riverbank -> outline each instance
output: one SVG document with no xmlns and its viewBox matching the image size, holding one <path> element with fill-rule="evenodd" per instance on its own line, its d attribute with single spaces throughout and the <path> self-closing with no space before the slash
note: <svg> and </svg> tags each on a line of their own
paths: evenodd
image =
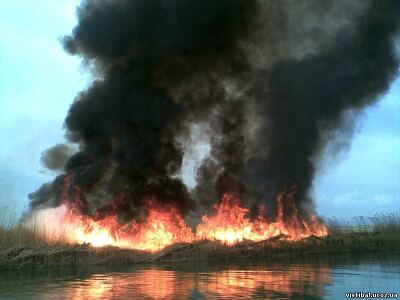
<svg viewBox="0 0 400 300">
<path fill-rule="evenodd" d="M 194 243 L 173 245 L 155 253 L 151 253 L 143 251 L 122 249 L 110 247 L 96 248 L 89 245 L 71 245 L 65 244 L 18 246 L 11 247 L 0 251 L 0 269 L 60 267 L 94 265 L 120 265 L 154 263 L 213 260 L 246 260 L 255 258 L 272 259 L 277 260 L 282 259 L 308 257 L 331 254 L 376 253 L 400 253 L 400 234 L 392 235 L 387 232 L 354 232 L 334 235 L 323 238 L 311 237 L 295 242 L 286 240 L 283 236 L 260 242 L 245 241 L 233 246 L 229 246 L 213 241 L 201 241 Z"/>
<path fill-rule="evenodd" d="M 334 220 L 328 223 L 330 234 L 326 237 L 321 238 L 313 236 L 297 241 L 290 241 L 284 236 L 279 236 L 260 242 L 244 241 L 232 246 L 226 245 L 217 241 L 198 241 L 191 243 L 171 245 L 155 253 L 111 247 L 96 248 L 89 244 L 79 245 L 68 244 L 61 240 L 48 239 L 46 235 L 40 234 L 41 230 L 34 227 L 27 228 L 15 222 L 10 218 L 0 217 L 0 260 L 0 269 L 33 268 L 68 266 L 142 264 L 143 263 L 218 260 L 245 260 L 255 258 L 272 259 L 276 260 L 281 259 L 296 258 L 339 253 L 345 254 L 370 253 L 400 253 L 400 218 L 398 214 L 376 216 L 372 218 L 358 218 L 358 223 L 347 226 L 341 225 Z"/>
<path fill-rule="evenodd" d="M 303 299 L 320 299 L 326 297 L 334 299 L 341 299 L 345 297 L 345 291 L 357 291 L 360 285 L 367 286 L 373 291 L 385 290 L 392 292 L 399 292 L 400 282 L 398 271 L 400 264 L 400 256 L 392 253 L 356 253 L 350 254 L 311 255 L 289 259 L 263 259 L 219 260 L 140 264 L 101 265 L 69 267 L 36 268 L 16 270 L 0 271 L 0 295 L 7 299 L 167 299 L 213 299 L 217 298 L 242 299 L 268 299 L 272 298 Z"/>
</svg>

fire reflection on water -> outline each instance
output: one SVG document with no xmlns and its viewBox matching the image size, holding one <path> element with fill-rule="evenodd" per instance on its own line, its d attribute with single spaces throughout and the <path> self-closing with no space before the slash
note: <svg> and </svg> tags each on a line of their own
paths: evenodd
<svg viewBox="0 0 400 300">
<path fill-rule="evenodd" d="M 194 273 L 155 269 L 139 270 L 129 273 L 98 274 L 82 281 L 67 284 L 59 294 L 61 299 L 85 299 L 198 299 L 242 299 L 266 298 L 278 296 L 283 299 L 289 299 L 304 295 L 322 296 L 325 285 L 331 282 L 330 268 L 325 267 L 300 266 L 302 267 L 290 267 L 286 269 L 272 270 L 230 270 L 202 273 Z"/>
<path fill-rule="evenodd" d="M 119 273 L 108 275 L 95 275 L 90 278 L 83 281 L 80 285 L 74 286 L 66 286 L 66 291 L 60 292 L 66 296 L 66 299 L 80 299 L 84 300 L 88 299 L 177 299 L 175 298 L 185 299 L 189 297 L 190 292 L 194 287 L 194 282 L 193 278 L 189 277 L 182 278 L 177 272 L 162 270 L 151 269 L 149 270 L 141 270 L 134 273 Z"/>
<path fill-rule="evenodd" d="M 293 268 L 288 270 L 278 271 L 227 271 L 211 274 L 199 285 L 199 289 L 206 295 L 227 296 L 234 298 L 239 298 L 245 295 L 251 295 L 256 296 L 258 292 L 272 296 L 275 295 L 284 295 L 290 298 L 296 295 L 303 295 L 309 293 L 313 295 L 323 296 L 323 285 L 330 283 L 329 269 L 325 268 L 315 269 L 299 269 Z"/>
</svg>

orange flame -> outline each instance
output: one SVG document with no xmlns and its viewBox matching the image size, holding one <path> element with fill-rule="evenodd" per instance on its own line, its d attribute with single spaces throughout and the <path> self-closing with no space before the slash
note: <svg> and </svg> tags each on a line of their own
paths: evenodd
<svg viewBox="0 0 400 300">
<path fill-rule="evenodd" d="M 277 222 L 268 223 L 262 215 L 257 216 L 254 221 L 246 217 L 250 210 L 241 207 L 238 198 L 230 194 L 224 194 L 219 205 L 214 206 L 216 212 L 213 216 L 209 217 L 207 215 L 203 216 L 201 224 L 197 226 L 197 237 L 203 239 L 218 240 L 229 245 L 235 244 L 244 240 L 259 241 L 268 239 L 280 235 L 284 235 L 291 240 L 296 240 L 313 235 L 318 236 L 325 236 L 328 234 L 327 227 L 319 222 L 313 214 L 308 223 L 299 217 L 297 209 L 293 209 L 288 222 L 283 221 L 283 211 L 282 194 L 278 198 L 278 213 Z M 295 203 L 290 201 L 288 206 L 295 208 Z M 293 200 L 293 198 L 287 198 Z"/>
<path fill-rule="evenodd" d="M 295 192 L 288 193 L 279 195 L 277 201 L 277 218 L 275 222 L 268 222 L 261 214 L 252 220 L 247 216 L 249 209 L 241 207 L 239 198 L 232 194 L 227 193 L 223 195 L 220 203 L 214 206 L 215 212 L 212 216 L 204 215 L 201 223 L 197 226 L 195 234 L 185 222 L 183 217 L 176 208 L 166 205 L 157 205 L 155 199 L 149 199 L 147 207 L 147 218 L 145 222 L 132 221 L 126 224 L 120 224 L 115 213 L 98 220 L 80 213 L 77 207 L 81 202 L 77 199 L 72 203 L 63 202 L 59 207 L 40 211 L 37 216 L 37 220 L 43 224 L 42 229 L 50 239 L 59 239 L 62 235 L 65 241 L 78 244 L 88 243 L 95 247 L 112 246 L 149 251 L 153 252 L 175 243 L 188 243 L 198 240 L 214 240 L 222 242 L 228 245 L 233 245 L 245 240 L 260 241 L 281 235 L 290 240 L 298 240 L 310 236 L 326 236 L 328 232 L 327 227 L 319 222 L 315 215 L 310 215 L 307 219 L 303 219 L 298 212 L 295 201 Z M 63 199 L 67 199 L 68 195 L 63 191 Z M 71 182 L 67 178 L 66 185 Z M 73 198 L 80 198 L 75 194 Z"/>
<path fill-rule="evenodd" d="M 272 224 L 266 223 L 263 217 L 259 216 L 256 220 L 252 221 L 245 215 L 249 213 L 249 210 L 241 207 L 238 198 L 230 194 L 224 194 L 220 204 L 214 206 L 216 211 L 215 215 L 209 217 L 206 215 L 202 217 L 202 223 L 197 226 L 197 237 L 201 239 L 218 240 L 223 242 L 229 245 L 233 245 L 244 240 L 258 241 L 267 239 L 274 236 L 279 235 L 279 230 Z"/>
<path fill-rule="evenodd" d="M 122 224 L 118 223 L 116 216 L 108 216 L 105 218 L 97 221 L 88 216 L 80 214 L 76 208 L 72 205 L 63 204 L 59 207 L 41 211 L 36 217 L 36 221 L 40 222 L 40 229 L 51 239 L 63 239 L 68 243 L 90 244 L 94 247 L 113 246 L 123 248 L 153 251 L 157 251 L 170 244 L 185 242 L 191 242 L 195 239 L 192 231 L 185 223 L 183 219 L 175 209 L 171 207 L 157 208 L 153 207 L 149 208 L 147 220 L 143 223 L 135 222 L 128 224 Z"/>
</svg>

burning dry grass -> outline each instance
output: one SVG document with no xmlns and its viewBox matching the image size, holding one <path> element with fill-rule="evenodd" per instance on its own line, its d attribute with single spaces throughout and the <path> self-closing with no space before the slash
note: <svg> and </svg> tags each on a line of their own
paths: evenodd
<svg viewBox="0 0 400 300">
<path fill-rule="evenodd" d="M 370 218 L 358 217 L 354 222 L 342 225 L 335 219 L 329 221 L 330 235 L 322 238 L 312 236 L 298 241 L 287 240 L 284 236 L 280 236 L 260 242 L 244 241 L 232 246 L 215 241 L 204 240 L 191 243 L 172 244 L 161 251 L 154 253 L 136 250 L 129 250 L 112 247 L 94 248 L 90 244 L 74 245 L 66 243 L 57 231 L 58 240 L 41 234 L 40 225 L 34 222 L 27 226 L 17 220 L 12 212 L 4 209 L 0 215 L 0 268 L 62 266 L 70 266 L 100 264 L 120 264 L 177 261 L 212 260 L 226 260 L 260 258 L 279 258 L 298 257 L 312 255 L 341 253 L 382 252 L 398 252 L 400 248 L 400 218 L 399 214 L 380 215 Z"/>
<path fill-rule="evenodd" d="M 105 248 L 95 248 L 88 244 L 74 245 L 67 243 L 66 233 L 60 233 L 59 228 L 53 228 L 54 235 L 49 234 L 52 229 L 47 226 L 45 231 L 42 227 L 47 225 L 39 221 L 40 219 L 33 215 L 28 222 L 22 222 L 17 219 L 15 213 L 8 209 L 3 209 L 0 214 L 0 269 L 8 268 L 70 266 L 101 264 L 113 264 L 136 263 L 148 261 L 151 255 L 146 252 L 109 247 Z"/>
<path fill-rule="evenodd" d="M 227 260 L 261 258 L 286 259 L 290 257 L 294 258 L 315 255 L 366 253 L 398 253 L 400 250 L 400 216 L 396 214 L 391 214 L 387 215 L 380 215 L 370 218 L 357 218 L 357 223 L 353 223 L 352 226 L 344 226 L 337 223 L 330 226 L 331 234 L 326 237 L 318 237 L 312 236 L 296 241 L 287 240 L 284 236 L 275 237 L 261 242 L 255 242 L 245 241 L 234 246 L 230 247 L 220 243 L 204 241 L 189 245 L 174 245 L 165 249 L 158 254 L 157 259 L 161 261 L 198 260 L 210 259 Z"/>
<path fill-rule="evenodd" d="M 230 194 L 224 194 L 219 204 L 214 205 L 214 212 L 201 218 L 201 222 L 194 230 L 187 225 L 182 215 L 171 205 L 157 205 L 156 201 L 146 201 L 146 208 L 147 216 L 142 215 L 143 221 L 132 220 L 126 223 L 119 223 L 117 214 L 113 212 L 105 216 L 97 214 L 90 216 L 82 214 L 77 206 L 77 201 L 70 203 L 63 203 L 57 207 L 33 211 L 36 213 L 26 218 L 24 225 L 35 229 L 51 240 L 68 242 L 70 244 L 90 244 L 95 247 L 113 246 L 118 248 L 131 249 L 154 252 L 158 252 L 168 246 L 181 243 L 192 243 L 196 241 L 206 240 L 219 241 L 227 245 L 231 246 L 246 240 L 255 242 L 262 241 L 279 236 L 283 236 L 292 241 L 303 239 L 310 236 L 324 237 L 328 235 L 328 229 L 317 217 L 312 214 L 304 218 L 300 216 L 294 202 L 294 198 L 289 198 L 284 202 L 282 197 L 278 197 L 278 213 L 275 221 L 267 221 L 261 213 L 255 218 L 248 218 L 249 210 L 241 206 L 238 196 Z"/>
</svg>

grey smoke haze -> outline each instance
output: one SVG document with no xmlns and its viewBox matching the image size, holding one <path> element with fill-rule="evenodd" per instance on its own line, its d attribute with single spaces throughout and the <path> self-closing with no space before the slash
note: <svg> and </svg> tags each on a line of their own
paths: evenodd
<svg viewBox="0 0 400 300">
<path fill-rule="evenodd" d="M 298 190 L 296 201 L 299 208 L 309 207 L 308 193 L 315 171 L 315 162 L 330 130 L 340 127 L 343 113 L 350 109 L 359 110 L 377 100 L 378 96 L 386 91 L 398 69 L 398 60 L 394 51 L 394 40 L 399 28 L 400 1 L 274 1 L 228 0 L 178 1 L 125 0 L 105 1 L 84 0 L 78 11 L 78 24 L 71 35 L 64 39 L 64 47 L 69 53 L 80 56 L 99 78 L 77 96 L 69 111 L 66 121 L 69 140 L 80 145 L 80 151 L 70 157 L 64 167 L 65 173 L 30 195 L 32 209 L 60 203 L 62 181 L 70 175 L 74 186 L 79 187 L 83 213 L 92 213 L 97 210 L 105 214 L 115 212 L 126 220 L 134 218 L 148 196 L 155 196 L 159 202 L 176 205 L 183 214 L 196 215 L 209 209 L 224 192 L 238 193 L 249 207 L 265 204 L 273 209 L 277 194 L 296 185 Z M 179 177 L 184 152 L 190 139 L 191 124 L 208 124 L 212 150 L 209 157 L 199 169 L 196 188 L 190 192 Z M 52 149 L 43 160 L 49 168 L 58 169 L 64 152 Z"/>
<path fill-rule="evenodd" d="M 399 65 L 394 46 L 394 38 L 398 32 L 400 3 L 387 1 L 372 1 L 363 15 L 358 18 L 351 29 L 340 31 L 335 37 L 334 44 L 318 53 L 308 55 L 301 59 L 293 58 L 276 63 L 270 71 L 261 71 L 258 75 L 253 89 L 255 106 L 266 118 L 264 125 L 258 132 L 258 140 L 267 141 L 264 145 L 268 148 L 268 153 L 264 158 L 254 157 L 248 160 L 249 165 L 245 167 L 247 180 L 251 186 L 262 194 L 272 191 L 273 194 L 287 188 L 290 183 L 298 185 L 298 200 L 305 200 L 315 172 L 315 161 L 323 144 L 325 134 L 341 125 L 343 113 L 349 110 L 358 110 L 377 100 L 379 95 L 386 91 L 397 73 Z M 348 131 L 353 129 L 347 124 L 347 130 L 343 135 L 351 136 Z M 264 186 L 260 180 L 267 182 Z"/>
<path fill-rule="evenodd" d="M 74 151 L 71 147 L 65 144 L 58 144 L 48 149 L 42 153 L 41 160 L 44 166 L 51 170 L 58 171 L 62 171 L 67 161 L 72 155 Z"/>
</svg>

